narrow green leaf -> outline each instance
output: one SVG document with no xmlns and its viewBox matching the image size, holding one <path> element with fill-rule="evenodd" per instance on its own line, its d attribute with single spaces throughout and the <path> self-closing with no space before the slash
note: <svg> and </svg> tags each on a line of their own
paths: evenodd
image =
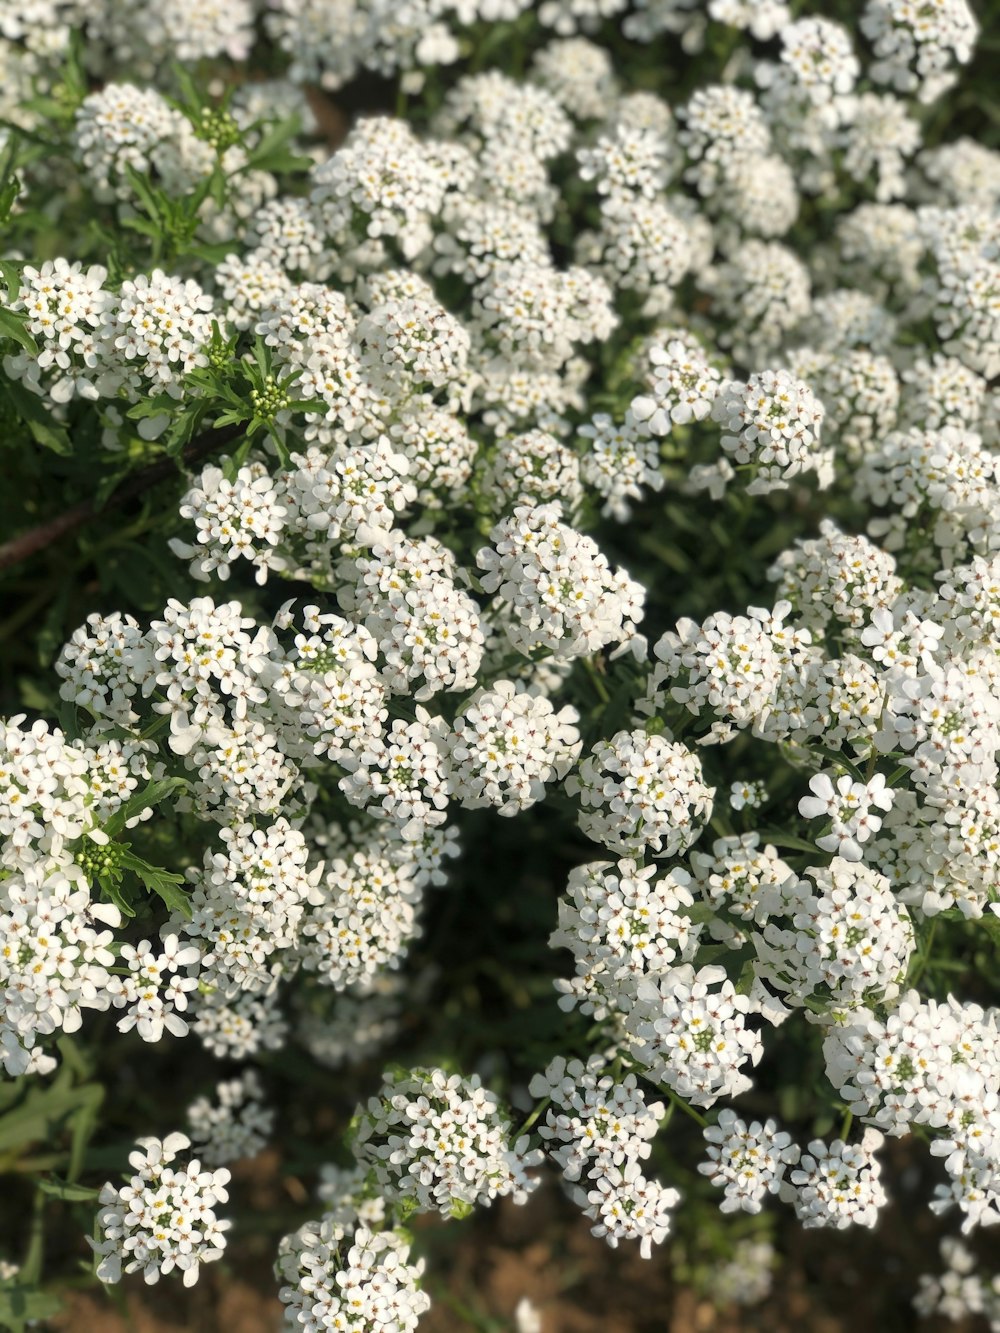
<svg viewBox="0 0 1000 1333">
<path fill-rule="evenodd" d="M 43 1192 L 51 1197 L 69 1202 L 96 1201 L 98 1197 L 99 1191 L 89 1187 L 69 1183 L 56 1177 L 45 1179 L 39 1179 L 36 1184 Z"/>
<path fill-rule="evenodd" d="M 70 1071 L 64 1070 L 57 1075 L 55 1081 L 44 1087 L 32 1086 L 18 1106 L 0 1116 L 0 1153 L 23 1148 L 30 1144 L 43 1141 L 50 1143 L 70 1116 L 89 1100 L 88 1086 L 74 1088 Z"/>
<path fill-rule="evenodd" d="M 772 843 L 777 846 L 804 852 L 816 857 L 821 857 L 822 854 L 815 844 L 779 829 L 765 829 L 758 830 L 760 839 L 766 843 Z"/>
<path fill-rule="evenodd" d="M 176 410 L 179 400 L 164 392 L 143 400 L 135 404 L 127 410 L 126 415 L 129 419 L 138 420 L 156 416 L 168 411 Z"/>
</svg>

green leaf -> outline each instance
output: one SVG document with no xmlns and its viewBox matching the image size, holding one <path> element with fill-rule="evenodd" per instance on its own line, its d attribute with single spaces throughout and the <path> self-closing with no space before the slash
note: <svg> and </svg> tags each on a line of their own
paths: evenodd
<svg viewBox="0 0 1000 1333">
<path fill-rule="evenodd" d="M 0 1117 L 0 1153 L 7 1153 L 37 1142 L 51 1142 L 73 1115 L 90 1101 L 92 1085 L 73 1086 L 71 1071 L 63 1069 L 49 1086 L 31 1086 L 21 1102 Z"/>
<path fill-rule="evenodd" d="M 127 217 L 122 219 L 122 226 L 152 238 L 156 238 L 160 236 L 163 229 L 161 222 L 139 217 Z"/>
<path fill-rule="evenodd" d="M 192 912 L 189 896 L 178 887 L 184 882 L 184 876 L 152 865 L 130 851 L 122 857 L 122 865 L 129 869 L 138 876 L 149 891 L 158 895 L 164 902 L 170 911 L 179 913 L 186 919 L 190 919 Z"/>
<path fill-rule="evenodd" d="M 232 251 L 233 247 L 232 242 L 186 244 L 184 254 L 199 259 L 208 264 L 215 265 L 221 263 Z"/>
<path fill-rule="evenodd" d="M 117 488 L 132 472 L 133 468 L 131 460 L 126 459 L 110 469 L 95 486 L 93 494 L 93 501 L 95 510 L 101 510 Z"/>
<path fill-rule="evenodd" d="M 208 404 L 201 400 L 187 404 L 176 414 L 163 440 L 164 448 L 169 456 L 178 456 L 194 436 L 208 408 Z"/>
<path fill-rule="evenodd" d="M 0 387 L 11 401 L 14 415 L 25 424 L 36 443 L 59 454 L 68 455 L 73 451 L 67 431 L 55 422 L 44 406 L 40 398 L 18 382 L 0 378 Z"/>
<path fill-rule="evenodd" d="M 10 260 L 0 260 L 0 272 L 11 300 L 16 299 L 22 284 L 22 263 Z"/>
<path fill-rule="evenodd" d="M 136 916 L 135 908 L 120 886 L 118 880 L 109 875 L 98 876 L 98 883 L 104 896 L 112 905 L 116 906 L 125 918 L 131 919 Z"/>
<path fill-rule="evenodd" d="M 129 419 L 139 420 L 160 415 L 166 412 L 174 412 L 178 406 L 178 399 L 169 394 L 164 392 L 138 402 L 127 410 L 126 415 Z"/>
<path fill-rule="evenodd" d="M 163 215 L 163 204 L 166 197 L 152 183 L 147 175 L 138 171 L 132 164 L 125 164 L 125 176 L 135 196 L 142 204 L 151 218 L 161 219 Z"/>
<path fill-rule="evenodd" d="M 291 142 L 300 131 L 301 122 L 298 116 L 274 123 L 262 135 L 255 148 L 249 152 L 244 171 L 261 170 L 276 174 L 308 171 L 313 164 L 310 158 L 295 153 L 289 146 Z"/>
<path fill-rule="evenodd" d="M 0 337 L 6 337 L 16 342 L 27 351 L 37 356 L 39 350 L 35 340 L 25 327 L 25 316 L 19 312 L 15 312 L 0 306 Z"/>
<path fill-rule="evenodd" d="M 82 1171 L 85 1151 L 97 1126 L 99 1112 L 105 1097 L 104 1087 L 96 1083 L 90 1083 L 81 1088 L 81 1104 L 72 1121 L 70 1156 L 68 1168 L 68 1184 L 73 1184 Z"/>
<path fill-rule="evenodd" d="M 155 808 L 163 802 L 168 795 L 188 785 L 186 779 L 179 777 L 168 777 L 151 781 L 125 801 L 111 817 L 104 824 L 104 831 L 113 837 L 126 828 L 129 820 L 138 816 L 147 808 Z"/>
<path fill-rule="evenodd" d="M 744 964 L 735 986 L 737 993 L 743 995 L 749 995 L 753 988 L 756 978 L 756 970 L 752 960 L 748 960 Z"/>
<path fill-rule="evenodd" d="M 765 828 L 758 831 L 760 839 L 766 843 L 771 843 L 777 846 L 804 852 L 816 857 L 821 857 L 822 854 L 815 844 L 779 829 L 769 829 Z"/>
<path fill-rule="evenodd" d="M 21 192 L 21 186 L 19 180 L 15 177 L 10 177 L 0 188 L 0 222 L 5 222 L 9 219 L 13 206 Z"/>
<path fill-rule="evenodd" d="M 12 1333 L 21 1333 L 28 1325 L 28 1321 L 46 1320 L 60 1312 L 62 1306 L 58 1297 L 35 1286 L 21 1284 L 11 1287 L 0 1287 L 0 1327 L 7 1329 Z"/>
<path fill-rule="evenodd" d="M 70 1202 L 96 1201 L 100 1192 L 93 1188 L 71 1183 L 61 1180 L 57 1177 L 52 1177 L 48 1179 L 38 1179 L 36 1183 L 39 1189 L 51 1197 Z"/>
<path fill-rule="evenodd" d="M 196 120 L 198 114 L 207 104 L 190 72 L 180 63 L 176 61 L 170 61 L 170 71 L 172 79 L 180 91 L 183 101 L 171 98 L 166 99 L 191 119 Z"/>
</svg>

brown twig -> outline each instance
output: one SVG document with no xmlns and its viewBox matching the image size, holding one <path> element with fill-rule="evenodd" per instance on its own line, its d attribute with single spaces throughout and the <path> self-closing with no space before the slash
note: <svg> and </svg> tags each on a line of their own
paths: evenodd
<svg viewBox="0 0 1000 1333">
<path fill-rule="evenodd" d="M 230 443 L 241 434 L 242 427 L 234 425 L 206 433 L 183 448 L 179 458 L 165 457 L 125 478 L 100 508 L 91 500 L 83 501 L 0 545 L 0 571 L 22 562 L 91 520 L 120 508 L 162 481 L 176 475 L 180 466 L 194 463 Z"/>
</svg>

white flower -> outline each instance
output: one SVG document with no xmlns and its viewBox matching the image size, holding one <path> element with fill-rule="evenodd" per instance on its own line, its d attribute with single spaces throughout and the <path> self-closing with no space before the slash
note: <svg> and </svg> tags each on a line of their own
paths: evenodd
<svg viewBox="0 0 1000 1333">
<path fill-rule="evenodd" d="M 141 1272 L 149 1285 L 176 1268 L 182 1272 L 185 1287 L 197 1282 L 200 1264 L 221 1259 L 230 1222 L 216 1217 L 215 1206 L 228 1200 L 229 1170 L 204 1171 L 196 1158 L 179 1167 L 171 1165 L 191 1144 L 184 1134 L 174 1133 L 162 1141 L 152 1138 L 138 1140 L 138 1149 L 128 1158 L 136 1174 L 121 1188 L 108 1183 L 102 1188 L 97 1222 L 100 1239 L 86 1238 L 101 1259 L 97 1276 L 106 1283 L 118 1283 L 123 1273 Z"/>
<path fill-rule="evenodd" d="M 569 1061 L 557 1056 L 541 1075 L 534 1076 L 529 1087 L 533 1097 L 549 1096 L 553 1102 L 539 1131 L 550 1154 L 570 1182 L 585 1176 L 597 1180 L 611 1168 L 622 1167 L 625 1163 L 649 1158 L 652 1140 L 666 1111 L 662 1103 L 648 1105 L 633 1073 L 620 1082 L 600 1073 L 600 1058 L 593 1058 L 587 1068 L 579 1061 Z"/>
<path fill-rule="evenodd" d="M 515 1308 L 514 1317 L 516 1333 L 542 1333 L 543 1327 L 541 1315 L 538 1309 L 528 1297 L 522 1297 Z"/>
<path fill-rule="evenodd" d="M 623 571 L 614 573 L 592 539 L 561 523 L 561 506 L 554 502 L 533 508 L 520 505 L 490 533 L 493 546 L 482 549 L 477 556 L 485 591 L 497 594 L 497 603 L 504 612 L 504 629 L 513 646 L 526 655 L 544 646 L 561 658 L 592 654 L 602 648 L 630 640 L 643 613 L 644 590 Z"/>
<path fill-rule="evenodd" d="M 478 690 L 464 706 L 446 740 L 446 754 L 453 795 L 468 808 L 492 805 L 505 815 L 513 815 L 544 798 L 546 784 L 564 777 L 578 756 L 581 742 L 575 724 L 579 719 L 576 710 L 568 705 L 556 713 L 549 699 L 503 679 L 488 690 Z"/>
<path fill-rule="evenodd" d="M 232 563 L 242 557 L 256 566 L 256 582 L 265 583 L 269 569 L 282 570 L 286 563 L 273 549 L 280 543 L 287 509 L 278 502 L 273 480 L 262 465 L 239 468 L 234 481 L 228 479 L 222 468 L 211 466 L 203 470 L 198 485 L 184 495 L 179 512 L 182 518 L 194 519 L 197 527 L 197 546 L 172 538 L 171 547 L 178 556 L 193 560 L 191 571 L 194 577 L 206 580 L 213 571 L 222 579 L 228 579 Z"/>
<path fill-rule="evenodd" d="M 798 812 L 808 819 L 824 817 L 831 821 L 831 832 L 815 840 L 821 849 L 853 861 L 862 860 L 863 853 L 861 845 L 882 828 L 882 819 L 870 812 L 875 808 L 887 812 L 893 805 L 894 790 L 886 787 L 886 777 L 878 772 L 866 783 L 854 780 L 848 774 L 838 777 L 835 788 L 831 775 L 825 772 L 810 778 L 809 786 L 814 795 L 800 798 Z"/>
<path fill-rule="evenodd" d="M 351 1222 L 341 1221 L 336 1209 L 281 1240 L 275 1271 L 282 1284 L 279 1293 L 289 1324 L 314 1330 L 363 1328 L 371 1333 L 415 1333 L 420 1316 L 430 1307 L 430 1298 L 418 1288 L 425 1261 L 410 1262 L 410 1245 L 401 1233 L 390 1229 L 372 1231 L 355 1217 Z"/>
<path fill-rule="evenodd" d="M 628 991 L 632 983 L 648 973 L 669 972 L 673 964 L 693 958 L 700 938 L 700 927 L 690 921 L 685 909 L 693 907 L 689 874 L 678 866 L 655 880 L 656 868 L 627 859 L 614 863 L 598 861 L 576 867 L 570 874 L 566 895 L 559 901 L 558 928 L 550 937 L 551 947 L 567 947 L 575 957 L 576 979 L 556 985 L 564 993 L 559 1005 L 567 1009 L 579 1004 L 583 1012 L 603 1016 L 606 1006 L 614 1007 L 620 990 Z"/>
<path fill-rule="evenodd" d="M 754 936 L 761 977 L 785 994 L 789 1002 L 801 1004 L 820 988 L 828 992 L 833 1010 L 859 1008 L 869 999 L 890 1001 L 896 996 L 915 942 L 909 911 L 898 903 L 886 878 L 860 863 L 835 856 L 828 867 L 812 867 L 807 872 L 815 881 L 815 891 L 808 882 L 791 880 L 782 885 L 783 906 L 780 913 L 792 919 L 790 927 L 781 927 L 777 915 L 771 916 L 760 934 Z"/>
<path fill-rule="evenodd" d="M 878 1210 L 888 1201 L 879 1180 L 880 1166 L 875 1155 L 884 1138 L 876 1129 L 866 1129 L 860 1144 L 849 1145 L 839 1139 L 828 1145 L 818 1140 L 809 1143 L 807 1152 L 802 1155 L 800 1167 L 791 1172 L 791 1182 L 796 1188 L 795 1207 L 797 1215 L 805 1227 L 833 1227 L 841 1229 L 853 1224 L 874 1228 L 878 1219 Z"/>
<path fill-rule="evenodd" d="M 736 464 L 748 466 L 753 476 L 747 488 L 748 494 L 760 494 L 787 487 L 789 480 L 807 470 L 824 472 L 824 460 L 820 445 L 820 431 L 825 409 L 806 384 L 796 380 L 788 371 L 778 370 L 753 374 L 747 383 L 727 381 L 722 384 L 712 406 L 712 417 L 723 425 L 722 447 Z"/>
<path fill-rule="evenodd" d="M 661 1244 L 669 1234 L 672 1210 L 681 1199 L 678 1191 L 646 1179 L 637 1160 L 632 1160 L 622 1168 L 610 1167 L 598 1177 L 596 1187 L 588 1191 L 585 1215 L 593 1219 L 595 1224 L 591 1229 L 593 1235 L 604 1238 L 612 1248 L 617 1248 L 620 1239 L 639 1240 L 641 1258 L 650 1259 L 653 1244 Z"/>
<path fill-rule="evenodd" d="M 568 793 L 581 797 L 580 826 L 588 836 L 611 850 L 626 854 L 640 854 L 648 847 L 654 854 L 666 856 L 683 852 L 696 841 L 711 814 L 714 790 L 704 782 L 700 760 L 684 745 L 638 730 L 618 732 L 607 741 L 599 741 L 566 784 Z"/>
<path fill-rule="evenodd" d="M 241 1077 L 219 1083 L 214 1091 L 218 1102 L 214 1106 L 207 1097 L 198 1098 L 188 1109 L 187 1116 L 198 1154 L 210 1166 L 221 1166 L 233 1161 L 254 1156 L 267 1144 L 274 1127 L 275 1113 L 261 1103 L 262 1088 L 256 1072 L 249 1068 Z"/>
<path fill-rule="evenodd" d="M 625 1026 L 635 1055 L 654 1081 L 666 1081 L 675 1092 L 700 1106 L 710 1106 L 721 1096 L 735 1097 L 752 1086 L 752 1079 L 741 1071 L 746 1062 L 756 1065 L 764 1052 L 760 1034 L 746 1026 L 752 1005 L 748 996 L 738 993 L 722 968 L 711 966 L 696 969 L 687 964 L 667 972 L 647 976 L 637 984 L 634 1003 L 625 1016 Z"/>
<path fill-rule="evenodd" d="M 752 1214 L 760 1211 L 766 1194 L 779 1194 L 787 1164 L 798 1162 L 799 1150 L 787 1133 L 778 1130 L 776 1122 L 770 1119 L 764 1124 L 754 1120 L 749 1126 L 730 1109 L 726 1108 L 719 1112 L 717 1124 L 705 1127 L 704 1136 L 709 1145 L 707 1161 L 699 1163 L 698 1170 L 711 1178 L 713 1185 L 723 1186 L 725 1192 L 719 1208 L 724 1213 L 741 1210 Z"/>
<path fill-rule="evenodd" d="M 758 808 L 769 799 L 767 791 L 763 782 L 757 780 L 747 782 L 735 781 L 730 788 L 729 804 L 733 810 L 752 809 Z"/>
<path fill-rule="evenodd" d="M 510 1126 L 494 1094 L 483 1088 L 477 1075 L 465 1080 L 437 1069 L 414 1069 L 408 1073 L 386 1074 L 381 1095 L 371 1098 L 360 1113 L 353 1151 L 361 1164 L 372 1169 L 384 1194 L 391 1200 L 404 1200 L 418 1211 L 436 1210 L 445 1215 L 462 1215 L 477 1203 L 487 1204 L 496 1197 L 510 1195 L 515 1203 L 524 1203 L 539 1181 L 525 1172 L 541 1160 L 541 1152 L 528 1150 L 528 1138 L 512 1141 Z"/>
<path fill-rule="evenodd" d="M 198 976 L 180 976 L 180 970 L 201 963 L 201 950 L 195 945 L 180 946 L 177 934 L 167 934 L 162 941 L 162 952 L 157 954 L 149 940 L 141 940 L 138 945 L 123 944 L 119 956 L 129 969 L 127 976 L 113 976 L 107 987 L 114 1008 L 125 1008 L 126 1012 L 116 1025 L 124 1033 L 135 1027 L 144 1041 L 156 1042 L 162 1039 L 164 1031 L 179 1037 L 188 1034 L 188 1023 L 180 1016 L 188 1007 L 187 994 L 198 987 Z"/>
</svg>

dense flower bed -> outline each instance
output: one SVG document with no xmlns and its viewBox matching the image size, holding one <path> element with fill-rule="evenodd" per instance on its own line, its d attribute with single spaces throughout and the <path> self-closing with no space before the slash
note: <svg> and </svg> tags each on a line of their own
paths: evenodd
<svg viewBox="0 0 1000 1333">
<path fill-rule="evenodd" d="M 316 1097 L 311 1069 L 359 1067 L 360 1103 L 334 1142 L 302 1131 L 294 1151 L 327 1158 L 315 1206 L 276 1251 L 289 1329 L 414 1329 L 434 1290 L 406 1221 L 428 1211 L 453 1219 L 558 1177 L 605 1243 L 655 1249 L 717 1210 L 753 1219 L 712 1241 L 718 1294 L 759 1299 L 774 1267 L 776 1217 L 810 1228 L 874 1227 L 893 1189 L 886 1140 L 905 1137 L 940 1163 L 925 1205 L 967 1236 L 1000 1220 L 998 964 L 1000 893 L 1000 162 L 975 103 L 978 22 L 965 0 L 876 0 L 814 12 L 775 0 L 277 0 L 45 1 L 0 5 L 4 164 L 0 395 L 9 461 L 11 635 L 44 617 L 36 656 L 14 657 L 0 752 L 0 1119 L 36 1108 L 8 1166 L 50 1117 L 66 1153 L 35 1168 L 36 1216 L 95 1217 L 95 1279 L 196 1277 L 234 1241 L 227 1166 L 277 1141 L 284 1106 Z M 490 966 L 550 1017 L 496 1040 L 473 997 L 459 1058 L 442 1017 L 457 974 L 453 914 L 486 922 L 496 895 L 533 927 Z M 948 1239 L 946 1275 L 912 1280 L 921 1313 L 985 1313 L 1000 1329 L 1000 1295 L 965 1244 Z M 152 1119 L 121 1090 L 121 1059 L 157 1083 L 159 1050 L 183 1040 L 200 1075 L 184 1124 Z M 0 1324 L 45 1316 L 61 1280 L 36 1241 L 0 1285 Z M 503 848 L 534 847 L 534 874 L 504 877 Z M 130 1174 L 99 1186 L 131 1136 Z M 464 945 L 493 954 L 486 923 Z M 347 117 L 331 143 L 331 100 Z"/>
</svg>

